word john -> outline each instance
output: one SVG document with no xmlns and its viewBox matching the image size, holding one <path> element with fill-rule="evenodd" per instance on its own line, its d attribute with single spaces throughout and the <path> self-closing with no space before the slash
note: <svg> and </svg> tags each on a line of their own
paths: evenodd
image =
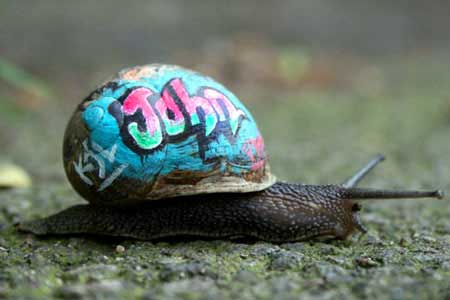
<svg viewBox="0 0 450 300">
<path fill-rule="evenodd" d="M 245 116 L 243 111 L 236 108 L 228 98 L 217 90 L 206 87 L 200 88 L 195 96 L 190 96 L 181 79 L 177 78 L 170 81 L 164 88 L 160 94 L 154 92 L 148 88 L 142 87 L 135 89 L 123 100 L 122 109 L 124 120 L 124 126 L 122 130 L 125 142 L 134 149 L 142 151 L 151 150 L 157 147 L 163 142 L 163 129 L 169 137 L 175 137 L 190 134 L 186 131 L 198 125 L 203 126 L 205 136 L 211 135 L 219 122 L 228 122 L 233 135 L 235 135 L 239 125 L 240 118 Z M 200 111 L 204 112 L 199 115 Z"/>
</svg>

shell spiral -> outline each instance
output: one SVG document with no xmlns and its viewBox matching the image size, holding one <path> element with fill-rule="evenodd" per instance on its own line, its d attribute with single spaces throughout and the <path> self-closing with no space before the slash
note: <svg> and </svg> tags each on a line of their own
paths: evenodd
<svg viewBox="0 0 450 300">
<path fill-rule="evenodd" d="M 152 64 L 123 70 L 94 91 L 77 107 L 66 129 L 63 148 L 64 166 L 70 182 L 80 195 L 92 203 L 111 205 L 133 204 L 141 201 L 204 193 L 260 191 L 275 183 L 275 177 L 271 175 L 264 147 L 264 141 L 251 114 L 235 95 L 213 79 L 177 66 Z"/>
</svg>

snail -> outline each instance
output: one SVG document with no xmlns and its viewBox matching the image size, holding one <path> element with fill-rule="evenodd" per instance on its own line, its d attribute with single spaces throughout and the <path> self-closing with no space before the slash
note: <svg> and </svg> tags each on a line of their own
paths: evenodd
<svg viewBox="0 0 450 300">
<path fill-rule="evenodd" d="M 147 240 L 183 235 L 216 238 L 248 237 L 273 242 L 297 241 L 316 238 L 330 238 L 345 239 L 357 230 L 365 234 L 366 229 L 359 219 L 360 200 L 388 198 L 443 198 L 443 191 L 401 191 L 358 188 L 357 183 L 385 158 L 379 154 L 353 176 L 342 184 L 330 185 L 310 185 L 281 182 L 271 173 L 261 134 L 251 113 L 234 94 L 213 79 L 178 66 L 152 64 L 122 70 L 114 77 L 96 89 L 78 106 L 68 124 L 64 137 L 63 156 L 66 174 L 73 187 L 89 204 L 74 206 L 46 218 L 19 224 L 19 230 L 39 235 L 72 234 L 90 234 L 126 237 Z"/>
</svg>

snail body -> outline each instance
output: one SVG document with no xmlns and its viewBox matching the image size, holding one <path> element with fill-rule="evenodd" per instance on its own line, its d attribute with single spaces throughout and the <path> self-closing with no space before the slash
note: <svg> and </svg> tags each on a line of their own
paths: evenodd
<svg viewBox="0 0 450 300">
<path fill-rule="evenodd" d="M 308 185 L 278 182 L 270 170 L 262 136 L 252 115 L 237 97 L 223 86 L 210 78 L 176 66 L 153 64 L 124 70 L 91 93 L 77 108 L 67 126 L 63 149 L 64 165 L 68 179 L 79 194 L 91 203 L 86 205 L 78 205 L 46 218 L 20 224 L 19 229 L 40 235 L 81 233 L 129 237 L 147 240 L 182 235 L 188 235 L 218 238 L 247 236 L 274 242 L 295 241 L 325 236 L 344 239 L 356 230 L 366 232 L 359 218 L 359 199 L 442 197 L 441 191 L 392 191 L 355 188 L 360 180 L 382 160 L 383 156 L 378 156 L 342 185 Z"/>
</svg>

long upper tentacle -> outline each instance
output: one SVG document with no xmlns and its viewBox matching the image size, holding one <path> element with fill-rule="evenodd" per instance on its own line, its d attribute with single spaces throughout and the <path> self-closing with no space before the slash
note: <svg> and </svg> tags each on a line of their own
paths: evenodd
<svg viewBox="0 0 450 300">
<path fill-rule="evenodd" d="M 385 159 L 384 155 L 380 154 L 376 156 L 371 160 L 362 168 L 355 174 L 344 182 L 342 185 L 343 186 L 347 188 L 353 187 L 357 186 L 360 181 L 381 162 L 385 160 Z"/>
</svg>

